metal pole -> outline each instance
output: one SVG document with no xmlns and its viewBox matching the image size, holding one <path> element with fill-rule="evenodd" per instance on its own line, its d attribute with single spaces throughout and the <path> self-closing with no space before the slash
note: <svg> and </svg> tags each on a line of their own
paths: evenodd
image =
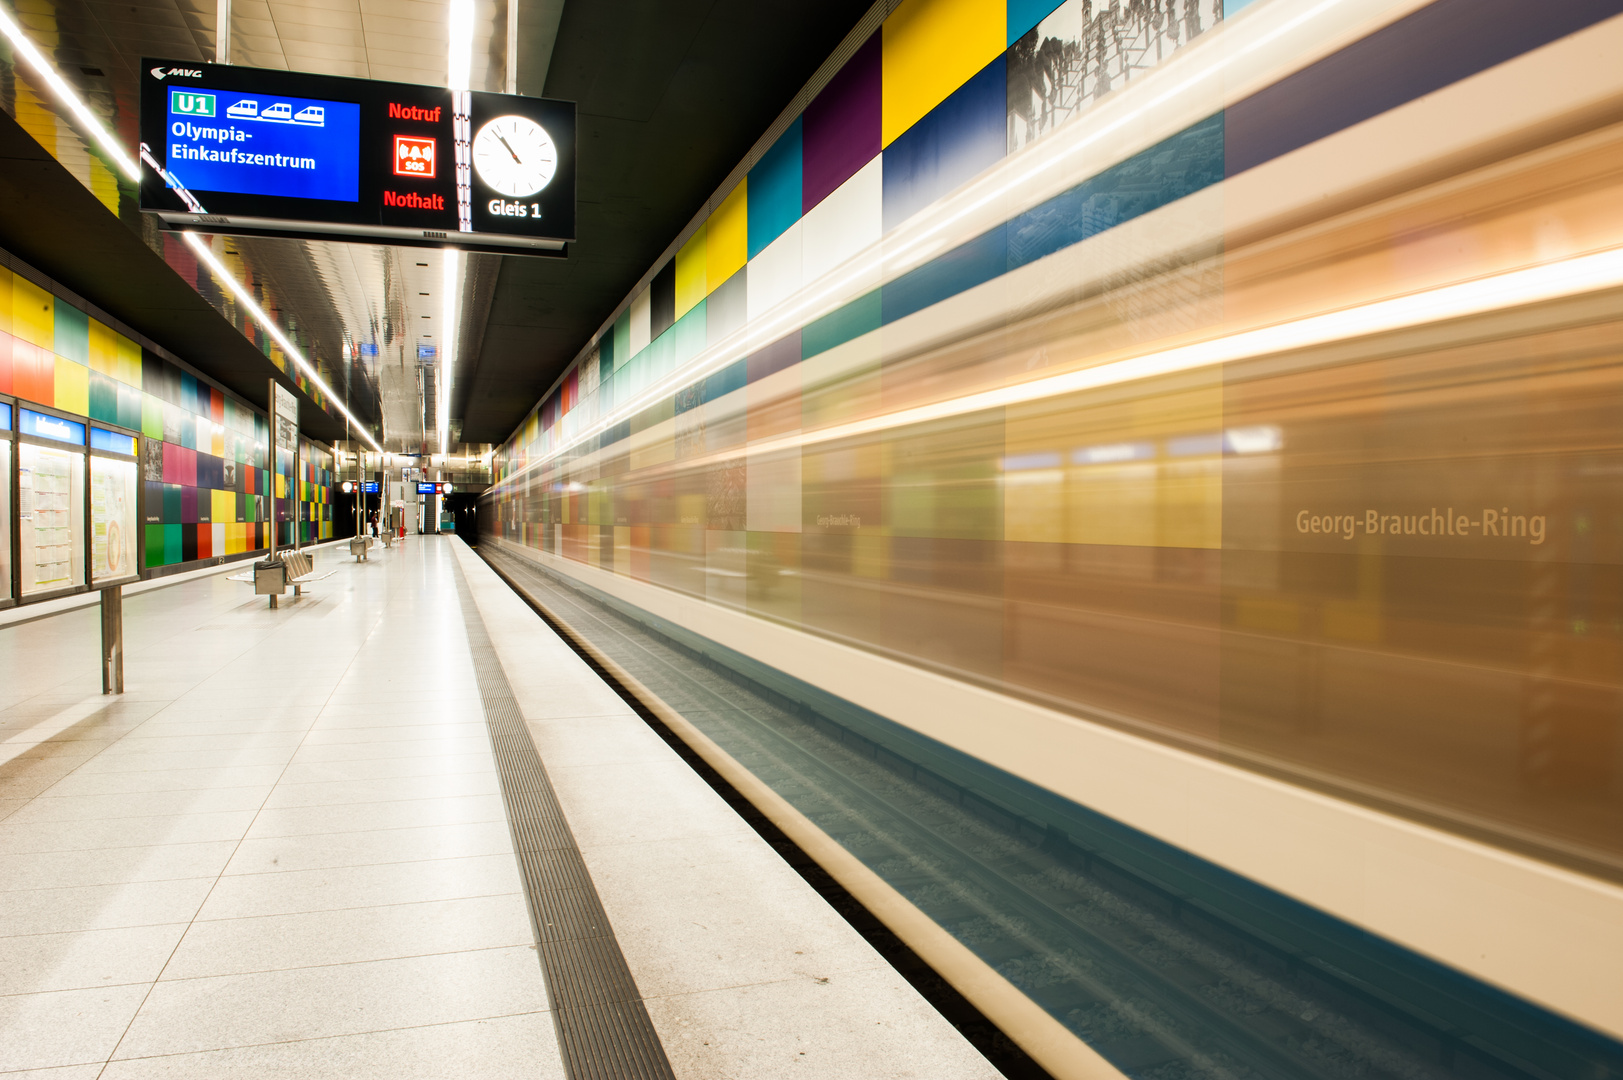
<svg viewBox="0 0 1623 1080">
<path fill-rule="evenodd" d="M 103 694 L 120 694 L 124 692 L 122 605 L 121 586 L 115 585 L 100 589 Z"/>
<path fill-rule="evenodd" d="M 276 506 L 275 483 L 277 464 L 277 436 L 276 379 L 268 379 L 269 462 L 268 482 L 269 494 L 268 561 L 276 558 Z M 275 607 L 274 597 L 270 606 Z"/>
</svg>

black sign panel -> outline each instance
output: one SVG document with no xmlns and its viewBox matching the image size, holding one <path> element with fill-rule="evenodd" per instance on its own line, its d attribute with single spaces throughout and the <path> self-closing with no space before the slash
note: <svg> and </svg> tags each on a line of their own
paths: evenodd
<svg viewBox="0 0 1623 1080">
<path fill-rule="evenodd" d="M 140 204 L 173 227 L 227 234 L 280 234 L 535 254 L 560 254 L 575 229 L 575 105 L 570 102 L 242 67 L 145 59 L 142 73 L 141 130 L 143 144 L 167 174 L 143 173 Z"/>
</svg>

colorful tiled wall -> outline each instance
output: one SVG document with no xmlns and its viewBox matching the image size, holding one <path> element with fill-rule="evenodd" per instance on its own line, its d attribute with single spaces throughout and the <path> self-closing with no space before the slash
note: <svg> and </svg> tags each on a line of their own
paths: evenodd
<svg viewBox="0 0 1623 1080">
<path fill-rule="evenodd" d="M 810 283 L 839 266 L 1004 157 L 1054 130 L 1209 30 L 1251 0 L 1183 0 L 1109 8 L 1081 0 L 905 0 L 860 47 L 652 280 L 497 453 L 498 478 L 550 450 Z M 711 385 L 710 397 L 730 378 L 741 386 L 890 320 L 876 289 L 865 303 L 805 331 L 804 340 L 778 342 Z"/>
<path fill-rule="evenodd" d="M 266 547 L 269 479 L 266 464 L 267 431 L 264 416 L 231 395 L 215 388 L 13 271 L 0 267 L 0 393 L 139 433 L 144 523 L 143 567 L 154 568 L 249 552 Z M 305 442 L 300 496 L 306 504 L 305 541 L 331 537 L 330 491 L 332 480 L 330 452 Z M 285 463 L 275 475 L 279 497 L 287 496 Z M 281 541 L 291 540 L 291 525 L 283 525 Z M 282 508 L 281 518 L 288 520 L 292 511 Z"/>
</svg>

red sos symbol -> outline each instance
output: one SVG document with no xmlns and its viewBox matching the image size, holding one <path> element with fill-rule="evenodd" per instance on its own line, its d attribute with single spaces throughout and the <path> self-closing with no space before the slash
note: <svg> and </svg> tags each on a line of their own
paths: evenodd
<svg viewBox="0 0 1623 1080">
<path fill-rule="evenodd" d="M 436 142 L 435 138 L 395 135 L 394 139 L 393 172 L 398 176 L 425 178 L 434 178 L 436 174 Z"/>
</svg>

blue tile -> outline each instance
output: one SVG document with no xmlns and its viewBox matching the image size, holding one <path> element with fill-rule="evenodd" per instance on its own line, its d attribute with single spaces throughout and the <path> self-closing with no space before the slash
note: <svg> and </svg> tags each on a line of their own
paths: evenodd
<svg viewBox="0 0 1623 1080">
<path fill-rule="evenodd" d="M 1011 46 L 1060 6 L 1063 0 L 1007 0 L 1006 13 L 1006 44 Z M 1236 0 L 1226 0 L 1230 5 Z M 1250 0 L 1239 0 L 1242 4 Z"/>
<path fill-rule="evenodd" d="M 747 200 L 747 257 L 752 259 L 801 217 L 803 164 L 801 120 L 797 118 L 772 147 L 762 157 L 748 175 Z"/>
<path fill-rule="evenodd" d="M 1007 225 L 1001 225 L 883 286 L 881 297 L 882 320 L 886 325 L 1006 273 L 1009 268 Z"/>
<path fill-rule="evenodd" d="M 883 228 L 887 232 L 1007 155 L 1008 96 L 1005 58 L 1000 56 L 894 141 L 883 153 Z M 753 208 L 753 179 L 750 194 Z"/>
<path fill-rule="evenodd" d="M 1008 225 L 1009 270 L 1025 265 L 1223 180 L 1224 163 L 1224 115 L 1219 113 L 1169 138 L 1011 220 Z"/>
</svg>

